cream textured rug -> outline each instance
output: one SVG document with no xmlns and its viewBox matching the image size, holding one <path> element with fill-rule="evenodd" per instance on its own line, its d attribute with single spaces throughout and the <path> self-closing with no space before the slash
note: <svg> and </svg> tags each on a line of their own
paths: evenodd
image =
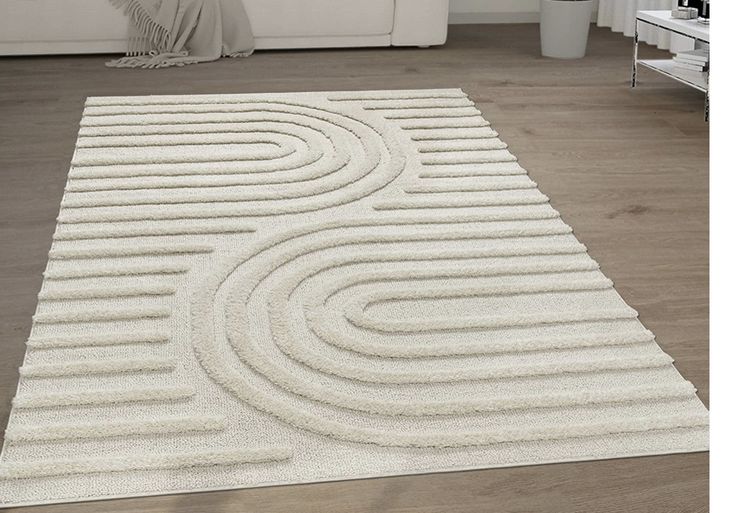
<svg viewBox="0 0 735 513">
<path fill-rule="evenodd" d="M 57 502 L 165 493 L 706 450 L 708 413 L 689 382 L 684 380 L 615 289 L 461 89 L 283 94 L 88 98 L 86 106 L 0 462 L 0 496 L 5 504 Z"/>
</svg>

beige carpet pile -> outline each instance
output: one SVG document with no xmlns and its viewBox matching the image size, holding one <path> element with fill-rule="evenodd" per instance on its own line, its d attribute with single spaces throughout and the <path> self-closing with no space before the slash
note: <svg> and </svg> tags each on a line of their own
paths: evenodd
<svg viewBox="0 0 735 513">
<path fill-rule="evenodd" d="M 706 450 L 708 414 L 690 382 L 684 380 L 629 307 L 466 95 L 457 89 L 437 90 L 88 98 L 0 462 L 0 496 L 5 506 L 404 474 Z"/>
</svg>

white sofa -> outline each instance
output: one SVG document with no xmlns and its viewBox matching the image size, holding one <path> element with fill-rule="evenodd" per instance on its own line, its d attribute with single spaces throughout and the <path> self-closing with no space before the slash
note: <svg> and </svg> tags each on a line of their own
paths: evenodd
<svg viewBox="0 0 735 513">
<path fill-rule="evenodd" d="M 425 46 L 440 45 L 446 42 L 449 0 L 242 0 L 250 18 L 258 49 L 391 46 Z M 127 20 L 120 11 L 112 7 L 108 0 L 0 0 L 0 55 L 96 53 L 117 53 L 126 51 Z"/>
</svg>

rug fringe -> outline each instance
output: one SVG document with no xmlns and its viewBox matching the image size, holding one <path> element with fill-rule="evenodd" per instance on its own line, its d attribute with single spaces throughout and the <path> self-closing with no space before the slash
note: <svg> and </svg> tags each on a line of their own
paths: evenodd
<svg viewBox="0 0 735 513">
<path fill-rule="evenodd" d="M 131 27 L 134 27 L 137 32 L 136 37 L 129 37 L 127 56 L 132 57 L 137 57 L 144 56 L 151 49 L 162 54 L 170 49 L 171 41 L 171 33 L 167 28 L 159 24 L 153 19 L 148 11 L 139 0 L 109 0 L 115 8 L 122 9 L 125 15 L 129 18 Z M 124 63 L 122 67 L 141 67 Z"/>
<path fill-rule="evenodd" d="M 154 50 L 151 53 L 132 56 L 128 56 L 105 63 L 107 67 L 126 68 L 133 68 L 156 69 L 177 66 L 183 66 L 200 62 L 204 59 L 195 57 L 189 57 L 188 52 L 173 52 L 157 54 Z"/>
</svg>

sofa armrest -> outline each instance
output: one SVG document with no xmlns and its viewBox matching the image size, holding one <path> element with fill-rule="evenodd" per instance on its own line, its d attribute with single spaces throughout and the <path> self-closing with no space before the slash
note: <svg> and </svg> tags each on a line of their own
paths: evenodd
<svg viewBox="0 0 735 513">
<path fill-rule="evenodd" d="M 441 45 L 446 43 L 449 7 L 449 0 L 395 0 L 395 7 L 393 31 L 391 36 L 392 46 L 422 46 Z"/>
</svg>

